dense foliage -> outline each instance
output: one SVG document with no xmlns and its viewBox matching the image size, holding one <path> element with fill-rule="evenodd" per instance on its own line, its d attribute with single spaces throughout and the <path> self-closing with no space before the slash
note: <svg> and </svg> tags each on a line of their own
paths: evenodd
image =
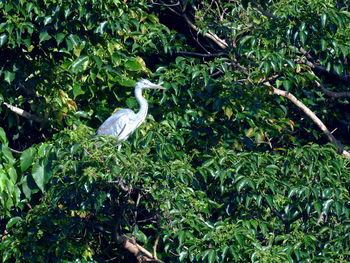
<svg viewBox="0 0 350 263">
<path fill-rule="evenodd" d="M 0 1 L 0 56 L 2 60 L 0 71 L 0 160 L 0 254 L 3 262 L 77 262 L 132 261 L 177 262 L 305 262 L 309 261 L 350 262 L 350 159 L 346 157 L 349 140 L 349 110 L 350 7 L 343 1 L 314 0 L 310 1 L 228 1 L 148 1 L 94 0 L 54 1 L 22 0 L 18 1 Z M 150 105 L 150 112 L 145 123 L 117 150 L 114 138 L 94 138 L 94 130 L 114 111 L 125 106 L 137 110 L 132 87 L 140 78 L 149 78 L 167 88 L 165 92 L 144 94 Z"/>
</svg>

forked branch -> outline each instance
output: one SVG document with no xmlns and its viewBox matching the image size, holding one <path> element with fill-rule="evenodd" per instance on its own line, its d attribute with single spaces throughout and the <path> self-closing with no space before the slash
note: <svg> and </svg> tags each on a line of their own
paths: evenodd
<svg viewBox="0 0 350 263">
<path fill-rule="evenodd" d="M 129 237 L 125 235 L 117 235 L 116 239 L 118 243 L 122 244 L 124 248 L 134 255 L 140 263 L 143 262 L 148 262 L 165 263 L 161 260 L 157 259 L 157 257 L 152 255 L 153 254 L 135 242 Z"/>
</svg>

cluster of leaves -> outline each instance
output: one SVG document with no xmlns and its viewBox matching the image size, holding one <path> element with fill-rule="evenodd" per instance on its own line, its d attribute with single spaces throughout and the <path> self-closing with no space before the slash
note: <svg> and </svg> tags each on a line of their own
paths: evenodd
<svg viewBox="0 0 350 263">
<path fill-rule="evenodd" d="M 125 260 L 131 257 L 117 246 L 110 246 L 115 231 L 133 238 L 151 252 L 158 235 L 160 239 L 157 243 L 158 258 L 167 261 L 177 258 L 194 262 L 230 262 L 234 261 L 275 262 L 333 259 L 337 261 L 349 259 L 350 196 L 346 184 L 350 181 L 349 160 L 337 158 L 337 151 L 330 145 L 324 146 L 308 145 L 301 148 L 290 150 L 285 154 L 251 153 L 242 153 L 222 147 L 211 150 L 211 154 L 194 153 L 190 155 L 183 152 L 184 138 L 170 122 L 164 121 L 157 123 L 150 118 L 146 127 L 147 134 L 137 131 L 131 143 L 125 142 L 120 153 L 110 140 L 94 140 L 92 130 L 82 125 L 75 131 L 64 131 L 52 147 L 54 155 L 52 163 L 53 174 L 50 181 L 45 184 L 46 193 L 41 203 L 33 208 L 23 217 L 16 217 L 8 222 L 1 246 L 3 261 L 14 258 L 26 260 L 41 260 L 37 252 L 45 250 L 45 260 L 67 259 L 104 260 L 114 256 Z"/>
<path fill-rule="evenodd" d="M 0 54 L 4 62 L 0 68 L 1 104 L 0 135 L 0 255 L 4 262 L 101 261 L 129 262 L 136 259 L 120 240 L 129 240 L 166 262 L 180 261 L 201 262 L 263 262 L 350 261 L 350 195 L 348 187 L 350 180 L 350 161 L 338 156 L 334 146 L 306 143 L 320 135 L 305 117 L 284 99 L 271 95 L 272 88 L 280 88 L 293 93 L 323 119 L 334 125 L 337 119 L 349 121 L 339 106 L 349 103 L 346 97 L 338 101 L 326 97 L 316 83 L 320 82 L 330 91 L 345 91 L 349 69 L 349 14 L 345 8 L 339 10 L 331 1 L 171 1 L 167 4 L 155 0 L 154 11 L 167 15 L 166 9 L 190 22 L 191 32 L 175 33 L 159 22 L 145 1 L 97 1 L 93 0 L 53 1 L 0 1 Z M 164 93 L 144 94 L 150 104 L 150 114 L 145 123 L 124 143 L 119 153 L 114 138 L 94 138 L 94 129 L 117 107 L 137 108 L 131 87 L 136 80 L 153 73 L 152 77 L 168 89 Z M 42 118 L 40 123 L 20 117 L 9 108 L 9 103 Z M 17 146 L 22 149 L 49 136 L 49 140 L 33 145 L 21 153 L 12 153 L 10 147 Z M 177 28 L 169 18 L 165 24 Z M 58 133 L 54 131 L 69 126 Z M 226 48 L 217 48 L 226 43 Z"/>
</svg>

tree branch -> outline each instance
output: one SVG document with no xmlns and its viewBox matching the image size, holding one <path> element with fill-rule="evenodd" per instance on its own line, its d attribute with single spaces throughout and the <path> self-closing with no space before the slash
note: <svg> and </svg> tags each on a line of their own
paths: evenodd
<svg viewBox="0 0 350 263">
<path fill-rule="evenodd" d="M 206 54 L 195 52 L 184 51 L 181 51 L 177 53 L 183 55 L 184 55 L 203 57 L 224 57 L 228 56 L 228 54 L 223 52 L 216 53 L 212 53 Z"/>
<path fill-rule="evenodd" d="M 123 247 L 135 256 L 139 262 L 151 262 L 164 263 L 163 261 L 158 259 L 152 255 L 152 253 L 136 243 L 135 242 L 134 244 L 132 239 L 125 235 L 119 235 L 119 233 L 116 237 L 117 242 L 123 245 Z"/>
<path fill-rule="evenodd" d="M 30 113 L 22 109 L 15 106 L 11 105 L 8 103 L 7 102 L 3 102 L 4 105 L 8 107 L 11 111 L 21 116 L 30 120 L 32 120 L 39 123 L 43 121 L 44 120 L 40 117 L 36 115 Z"/>
<path fill-rule="evenodd" d="M 155 259 L 159 259 L 157 257 L 157 248 L 160 237 L 160 235 L 158 235 L 154 244 L 153 249 L 153 254 Z"/>
<path fill-rule="evenodd" d="M 254 8 L 252 8 L 259 12 L 263 14 L 265 16 L 269 18 L 275 19 L 278 18 L 277 16 L 267 11 L 266 11 L 259 7 L 259 5 L 254 1 L 250 1 L 254 6 Z"/>
<path fill-rule="evenodd" d="M 210 39 L 216 43 L 220 48 L 224 49 L 228 47 L 229 47 L 225 40 L 220 39 L 217 35 L 209 31 L 208 32 L 204 34 L 204 36 Z M 194 30 L 198 32 L 199 30 L 199 28 L 194 24 L 192 22 L 187 16 L 186 14 L 182 14 L 182 16 L 190 27 Z"/>
<path fill-rule="evenodd" d="M 282 96 L 288 99 L 306 114 L 322 131 L 328 138 L 331 143 L 335 144 L 340 154 L 345 157 L 350 157 L 350 153 L 344 149 L 343 145 L 337 140 L 324 124 L 307 106 L 300 101 L 292 94 L 286 91 L 275 88 L 268 82 L 265 82 L 266 85 L 273 88 L 273 94 Z"/>
<path fill-rule="evenodd" d="M 334 92 L 327 89 L 320 83 L 316 80 L 315 80 L 317 87 L 320 88 L 323 93 L 330 97 L 337 98 L 341 98 L 350 97 L 350 91 L 338 92 Z M 316 78 L 316 75 L 311 71 L 312 72 L 308 72 Z"/>
<path fill-rule="evenodd" d="M 344 75 L 339 75 L 335 70 L 327 71 L 327 68 L 324 66 L 319 65 L 315 63 L 313 58 L 307 51 L 302 48 L 299 48 L 300 52 L 308 59 L 299 59 L 298 62 L 307 65 L 314 70 L 320 73 L 324 73 L 329 74 L 338 79 L 344 82 L 345 82 L 346 85 L 350 85 L 350 75 L 342 74 Z"/>
</svg>

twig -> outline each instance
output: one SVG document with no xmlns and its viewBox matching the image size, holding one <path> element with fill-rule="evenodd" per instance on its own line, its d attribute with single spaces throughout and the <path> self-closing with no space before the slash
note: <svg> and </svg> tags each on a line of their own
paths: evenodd
<svg viewBox="0 0 350 263">
<path fill-rule="evenodd" d="M 180 5 L 180 1 L 176 1 L 178 2 L 171 4 L 173 3 L 168 4 L 164 3 L 165 2 L 160 3 L 152 1 L 152 4 L 164 6 L 168 7 L 172 6 L 176 6 Z"/>
<path fill-rule="evenodd" d="M 12 152 L 20 154 L 24 152 L 22 151 L 20 151 L 13 149 L 9 147 L 8 147 Z"/>
<path fill-rule="evenodd" d="M 343 156 L 346 157 L 350 157 L 350 153 L 344 149 L 344 148 L 340 141 L 337 140 L 324 124 L 316 115 L 315 113 L 311 111 L 308 107 L 296 98 L 293 94 L 286 91 L 275 88 L 268 82 L 264 82 L 264 84 L 270 87 L 272 87 L 273 91 L 273 94 L 282 96 L 288 99 L 306 114 L 321 130 L 328 138 L 330 142 L 334 144 L 337 148 L 339 153 Z"/>
<path fill-rule="evenodd" d="M 317 222 L 317 224 L 320 224 L 323 220 L 325 215 L 324 211 L 322 211 Z"/>
<path fill-rule="evenodd" d="M 157 250 L 156 252 L 158 244 L 159 243 L 160 235 L 158 235 L 154 244 L 153 249 L 153 255 L 155 259 L 159 259 L 157 257 Z"/>
<path fill-rule="evenodd" d="M 22 109 L 15 106 L 8 104 L 10 103 L 4 102 L 2 103 L 7 106 L 11 111 L 21 116 L 30 120 L 32 120 L 40 123 L 41 122 L 44 120 L 40 117 L 30 113 Z"/>
<path fill-rule="evenodd" d="M 212 53 L 206 54 L 195 52 L 183 51 L 179 51 L 181 52 L 178 52 L 178 54 L 188 55 L 190 56 L 207 57 L 218 57 L 227 56 L 229 55 L 223 52 L 216 53 Z"/>
</svg>

